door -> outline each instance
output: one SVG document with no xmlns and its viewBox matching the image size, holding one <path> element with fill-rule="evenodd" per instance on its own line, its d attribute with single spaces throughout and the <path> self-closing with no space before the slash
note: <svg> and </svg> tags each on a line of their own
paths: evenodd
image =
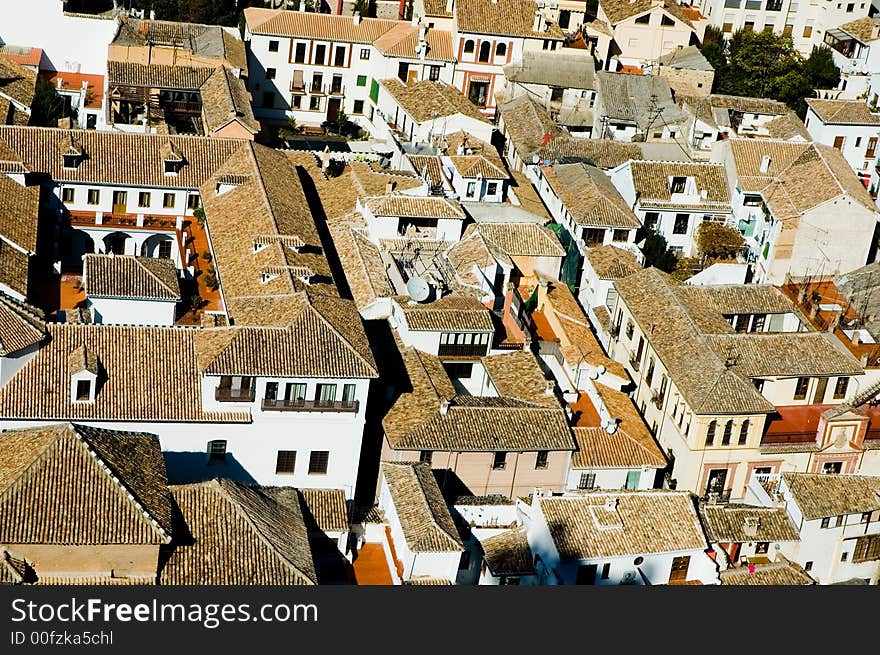
<svg viewBox="0 0 880 655">
<path fill-rule="evenodd" d="M 334 123 L 338 120 L 341 104 L 341 98 L 330 98 L 328 102 L 327 118 L 328 122 Z"/>
<path fill-rule="evenodd" d="M 113 208 L 112 210 L 114 214 L 121 214 L 126 212 L 127 200 L 127 192 L 123 191 L 113 191 Z"/>
<path fill-rule="evenodd" d="M 844 137 L 842 136 L 836 136 L 834 139 L 833 147 L 839 150 L 841 150 L 843 146 L 844 142 Z"/>
<path fill-rule="evenodd" d="M 670 584 L 684 582 L 687 578 L 687 574 L 690 560 L 690 556 L 680 556 L 673 559 L 669 580 Z"/>
<path fill-rule="evenodd" d="M 726 477 L 728 472 L 726 468 L 724 469 L 714 469 L 710 470 L 706 487 L 706 493 L 721 493 L 725 490 Z"/>
<path fill-rule="evenodd" d="M 412 69 L 408 71 L 407 78 L 406 82 L 408 86 L 411 86 L 418 82 L 418 69 Z"/>
<path fill-rule="evenodd" d="M 641 475 L 641 471 L 636 470 L 634 471 L 628 471 L 627 473 L 625 487 L 628 490 L 634 490 L 638 489 L 640 482 Z"/>
<path fill-rule="evenodd" d="M 813 400 L 813 404 L 820 404 L 823 402 L 825 394 L 828 381 L 828 378 L 818 378 L 818 382 L 815 390 Z"/>
<path fill-rule="evenodd" d="M 479 82 L 475 81 L 470 83 L 468 97 L 471 102 L 478 106 L 483 107 L 487 104 L 489 82 Z"/>
<path fill-rule="evenodd" d="M 577 570 L 576 585 L 594 585 L 598 568 L 597 564 L 580 565 Z"/>
<path fill-rule="evenodd" d="M 558 20 L 558 27 L 561 29 L 568 29 L 570 22 L 571 12 L 568 10 L 560 10 Z"/>
<path fill-rule="evenodd" d="M 400 62 L 398 66 L 398 77 L 403 83 L 408 83 L 409 64 L 405 62 Z"/>
</svg>

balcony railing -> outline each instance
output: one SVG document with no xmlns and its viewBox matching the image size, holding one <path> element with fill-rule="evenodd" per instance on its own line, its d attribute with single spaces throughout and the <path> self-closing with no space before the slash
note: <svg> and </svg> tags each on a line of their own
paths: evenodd
<svg viewBox="0 0 880 655">
<path fill-rule="evenodd" d="M 215 391 L 215 400 L 219 402 L 253 402 L 255 395 L 255 389 L 253 386 L 249 389 L 238 389 L 238 390 L 227 387 L 218 387 Z"/>
<path fill-rule="evenodd" d="M 631 355 L 629 359 L 629 362 L 632 367 L 634 371 L 639 371 L 640 365 L 640 358 L 635 356 L 636 355 Z"/>
<path fill-rule="evenodd" d="M 264 399 L 261 401 L 261 407 L 263 411 L 286 411 L 309 412 L 345 412 L 356 413 L 359 408 L 359 401 L 336 400 L 332 401 L 306 400 Z"/>
<path fill-rule="evenodd" d="M 796 444 L 803 444 L 816 443 L 817 435 L 814 430 L 813 432 L 772 433 L 764 435 L 761 441 L 761 445 Z"/>
<path fill-rule="evenodd" d="M 438 356 L 481 357 L 487 355 L 488 344 L 439 344 Z"/>
</svg>

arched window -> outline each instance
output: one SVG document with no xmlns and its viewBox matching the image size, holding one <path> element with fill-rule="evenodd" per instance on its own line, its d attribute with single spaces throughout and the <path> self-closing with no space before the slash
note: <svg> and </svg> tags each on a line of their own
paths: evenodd
<svg viewBox="0 0 880 655">
<path fill-rule="evenodd" d="M 738 444 L 741 445 L 745 445 L 747 441 L 749 431 L 750 423 L 748 419 L 743 421 L 740 430 Z"/>
<path fill-rule="evenodd" d="M 487 40 L 481 43 L 478 60 L 481 62 L 487 62 L 490 60 L 491 52 L 491 45 Z"/>
<path fill-rule="evenodd" d="M 507 46 L 506 43 L 499 43 L 496 45 L 496 49 L 495 53 L 496 57 L 505 57 L 506 55 Z"/>
<path fill-rule="evenodd" d="M 474 52 L 475 45 L 473 40 L 467 40 L 464 45 L 463 53 L 470 54 Z"/>
<path fill-rule="evenodd" d="M 725 424 L 722 440 L 722 445 L 729 445 L 731 440 L 733 425 L 733 420 L 728 420 Z"/>
<path fill-rule="evenodd" d="M 713 420 L 709 423 L 708 427 L 706 439 L 706 445 L 709 446 L 713 445 L 714 440 L 717 427 L 717 421 Z"/>
</svg>

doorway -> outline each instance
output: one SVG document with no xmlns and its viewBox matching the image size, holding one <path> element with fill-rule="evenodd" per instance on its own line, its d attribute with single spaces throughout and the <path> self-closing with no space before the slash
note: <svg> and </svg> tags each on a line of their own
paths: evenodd
<svg viewBox="0 0 880 655">
<path fill-rule="evenodd" d="M 717 493 L 721 494 L 725 490 L 726 480 L 728 470 L 726 469 L 711 469 L 709 472 L 706 488 L 706 494 Z"/>
<path fill-rule="evenodd" d="M 670 584 L 686 582 L 687 578 L 687 574 L 690 560 L 690 556 L 681 556 L 673 558 L 669 580 Z"/>
<path fill-rule="evenodd" d="M 327 117 L 328 122 L 335 123 L 339 117 L 341 105 L 341 98 L 330 98 L 328 102 Z"/>
<path fill-rule="evenodd" d="M 594 585 L 598 568 L 598 564 L 588 564 L 586 565 L 580 565 L 577 570 L 576 585 Z"/>
<path fill-rule="evenodd" d="M 487 103 L 488 95 L 489 82 L 481 81 L 473 81 L 470 83 L 468 97 L 471 102 L 480 107 L 485 107 Z"/>
</svg>

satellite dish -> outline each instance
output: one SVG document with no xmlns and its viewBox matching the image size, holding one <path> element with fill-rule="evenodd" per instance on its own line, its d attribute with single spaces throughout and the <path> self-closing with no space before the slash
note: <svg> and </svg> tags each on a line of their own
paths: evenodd
<svg viewBox="0 0 880 655">
<path fill-rule="evenodd" d="M 540 157 L 539 159 L 538 155 L 533 155 L 532 159 L 532 163 L 536 165 L 540 162 Z"/>
<path fill-rule="evenodd" d="M 406 284 L 407 292 L 414 301 L 421 302 L 427 300 L 430 294 L 430 286 L 423 278 L 416 276 L 409 278 Z"/>
</svg>

